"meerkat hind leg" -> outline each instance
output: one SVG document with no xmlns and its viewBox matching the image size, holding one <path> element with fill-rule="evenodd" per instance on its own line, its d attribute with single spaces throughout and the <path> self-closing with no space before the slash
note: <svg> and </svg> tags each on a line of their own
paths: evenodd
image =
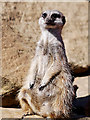
<svg viewBox="0 0 90 120">
<path fill-rule="evenodd" d="M 28 105 L 27 95 L 25 94 L 29 94 L 27 92 L 27 90 L 23 89 L 22 88 L 18 96 L 22 110 L 25 112 L 26 115 L 28 113 L 30 115 L 34 114 L 29 104 Z"/>
<path fill-rule="evenodd" d="M 22 98 L 20 101 L 21 106 L 24 112 L 23 116 L 22 114 L 22 119 L 24 119 L 24 117 L 31 115 L 33 115 L 33 113 L 29 105 L 28 106 L 28 102 L 24 99 Z"/>
</svg>

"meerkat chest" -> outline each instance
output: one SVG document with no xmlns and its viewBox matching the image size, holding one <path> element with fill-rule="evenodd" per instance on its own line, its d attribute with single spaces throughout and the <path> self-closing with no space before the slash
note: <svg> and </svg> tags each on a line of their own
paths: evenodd
<svg viewBox="0 0 90 120">
<path fill-rule="evenodd" d="M 46 57 L 53 56 L 53 54 L 52 56 L 53 52 L 54 44 L 52 43 L 47 42 L 44 44 L 45 43 L 40 43 L 37 47 L 38 55 L 42 55 L 43 57 L 48 56 Z"/>
<path fill-rule="evenodd" d="M 52 64 L 53 60 L 52 52 L 50 51 L 52 51 L 50 45 L 49 44 L 45 44 L 45 45 L 40 44 L 38 47 L 38 75 L 39 73 L 41 77 L 42 76 L 43 78 L 43 76 L 47 70 L 50 65 Z"/>
<path fill-rule="evenodd" d="M 40 48 L 39 53 L 39 58 L 41 59 L 41 63 L 46 64 L 44 65 L 48 65 L 52 63 L 53 61 L 53 53 L 51 45 L 48 43 L 44 45 Z"/>
</svg>

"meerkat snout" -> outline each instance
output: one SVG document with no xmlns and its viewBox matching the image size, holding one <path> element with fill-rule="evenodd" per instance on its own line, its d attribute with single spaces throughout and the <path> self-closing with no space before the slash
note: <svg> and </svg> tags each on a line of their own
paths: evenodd
<svg viewBox="0 0 90 120">
<path fill-rule="evenodd" d="M 62 28 L 65 23 L 66 22 L 65 17 L 62 13 L 56 10 L 51 11 L 49 10 L 44 12 L 43 12 L 39 20 L 39 24 L 41 28 L 47 28 L 45 29 L 52 28 Z"/>
</svg>

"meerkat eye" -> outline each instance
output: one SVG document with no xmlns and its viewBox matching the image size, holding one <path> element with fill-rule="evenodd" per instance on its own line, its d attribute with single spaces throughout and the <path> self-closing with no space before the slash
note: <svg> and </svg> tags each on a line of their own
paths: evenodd
<svg viewBox="0 0 90 120">
<path fill-rule="evenodd" d="M 45 14 L 44 12 L 42 15 L 43 18 L 46 18 L 47 16 L 46 12 Z"/>
<path fill-rule="evenodd" d="M 54 19 L 62 17 L 59 15 L 61 14 L 57 14 L 55 13 L 51 15 L 51 18 L 55 18 Z"/>
</svg>

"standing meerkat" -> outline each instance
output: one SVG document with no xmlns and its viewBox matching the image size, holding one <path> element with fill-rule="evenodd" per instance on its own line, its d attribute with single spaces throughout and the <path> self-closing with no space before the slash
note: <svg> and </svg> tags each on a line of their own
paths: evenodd
<svg viewBox="0 0 90 120">
<path fill-rule="evenodd" d="M 39 24 L 41 29 L 41 37 L 38 43 L 37 44 L 36 52 L 31 64 L 28 74 L 26 78 L 26 81 L 24 85 L 21 89 L 18 96 L 22 109 L 30 113 L 31 114 L 35 113 L 41 115 L 39 116 L 54 118 L 67 118 L 70 116 L 72 108 L 73 91 L 72 78 L 73 78 L 71 74 L 66 55 L 65 50 L 64 44 L 61 35 L 62 29 L 65 23 L 65 19 L 64 15 L 60 12 L 56 10 L 50 10 L 43 12 L 39 20 Z"/>
</svg>

